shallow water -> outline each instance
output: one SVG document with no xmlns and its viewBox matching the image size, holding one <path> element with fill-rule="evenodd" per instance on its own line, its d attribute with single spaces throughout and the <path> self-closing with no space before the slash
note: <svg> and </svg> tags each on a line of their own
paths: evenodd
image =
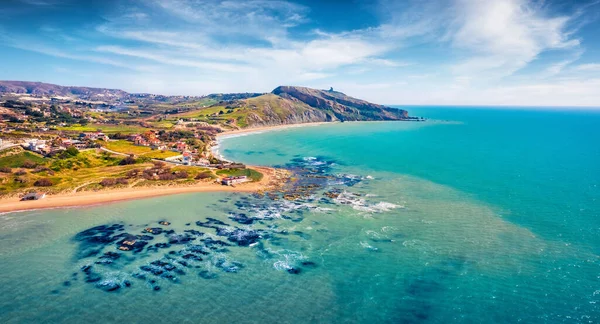
<svg viewBox="0 0 600 324">
<path fill-rule="evenodd" d="M 512 111 L 415 108 L 415 114 L 439 119 L 428 123 L 350 123 L 287 130 L 226 139 L 220 150 L 228 158 L 250 163 L 312 168 L 330 176 L 327 180 L 299 177 L 300 181 L 326 183 L 296 202 L 233 194 L 188 194 L 117 203 L 103 206 L 8 214 L 0 215 L 1 321 L 11 323 L 34 322 L 275 322 L 298 323 L 314 322 L 383 323 L 416 322 L 598 322 L 600 310 L 598 190 L 600 155 L 595 142 L 600 114 L 539 111 Z M 118 262 L 108 266 L 93 264 L 99 256 L 81 257 L 82 243 L 75 238 L 79 232 L 102 224 L 122 224 L 127 233 L 141 234 L 145 227 L 161 227 L 181 233 L 192 228 L 232 244 L 212 229 L 195 225 L 197 221 L 206 222 L 209 216 L 239 228 L 269 230 L 255 246 L 228 246 L 225 252 L 214 251 L 173 280 L 149 275 L 144 281 L 131 276 L 143 266 L 185 247 L 179 244 L 158 252 L 120 252 L 113 241 L 101 250 L 123 253 Z M 110 293 L 98 288 L 98 282 L 86 283 L 81 267 L 91 263 L 104 280 L 133 283 Z M 240 213 L 259 218 L 252 224 L 235 223 L 229 213 Z M 237 272 L 225 272 L 217 261 L 239 265 Z M 207 270 L 217 277 L 208 280 L 198 274 Z M 335 189 L 338 198 L 329 199 L 322 194 Z M 289 268 L 298 268 L 301 273 L 290 273 Z M 165 238 L 156 235 L 151 244 Z M 157 224 L 168 219 L 170 226 Z"/>
</svg>

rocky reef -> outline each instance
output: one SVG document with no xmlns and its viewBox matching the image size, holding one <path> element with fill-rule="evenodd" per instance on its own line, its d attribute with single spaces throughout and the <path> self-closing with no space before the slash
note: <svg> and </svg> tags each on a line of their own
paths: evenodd
<svg viewBox="0 0 600 324">
<path fill-rule="evenodd" d="M 218 279 L 220 275 L 236 273 L 244 269 L 245 265 L 237 260 L 240 249 L 254 249 L 257 259 L 272 260 L 274 269 L 294 275 L 300 275 L 309 270 L 317 268 L 318 264 L 307 256 L 289 249 L 272 249 L 283 244 L 294 244 L 287 237 L 294 236 L 297 240 L 310 241 L 313 235 L 297 230 L 287 230 L 285 225 L 304 221 L 304 213 L 313 211 L 328 212 L 327 205 L 350 206 L 359 211 L 377 212 L 376 203 L 368 201 L 362 194 L 348 192 L 352 187 L 368 178 L 346 174 L 332 173 L 335 162 L 322 157 L 297 157 L 284 166 L 294 172 L 294 179 L 276 191 L 240 196 L 219 201 L 230 209 L 226 218 L 206 217 L 178 228 L 168 220 L 160 220 L 152 224 L 108 224 L 96 226 L 77 233 L 71 240 L 78 246 L 74 258 L 79 270 L 73 273 L 73 277 L 63 282 L 62 286 L 66 289 L 81 275 L 84 282 L 106 292 L 114 292 L 138 285 L 159 291 L 164 284 L 180 284 L 195 277 L 206 280 Z M 377 234 L 369 234 L 368 238 L 373 242 L 389 242 L 388 238 Z"/>
</svg>

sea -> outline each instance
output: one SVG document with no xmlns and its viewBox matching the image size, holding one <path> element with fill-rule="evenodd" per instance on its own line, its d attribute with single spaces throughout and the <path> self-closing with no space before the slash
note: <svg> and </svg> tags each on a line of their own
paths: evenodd
<svg viewBox="0 0 600 324">
<path fill-rule="evenodd" d="M 184 194 L 84 207 L 0 214 L 0 323 L 526 323 L 600 323 L 600 110 L 571 108 L 405 107 L 411 115 L 428 118 L 426 122 L 348 122 L 228 136 L 220 140 L 219 151 L 225 158 L 253 165 L 282 166 L 293 171 L 293 177 L 280 192 L 263 194 L 207 193 Z"/>
</svg>

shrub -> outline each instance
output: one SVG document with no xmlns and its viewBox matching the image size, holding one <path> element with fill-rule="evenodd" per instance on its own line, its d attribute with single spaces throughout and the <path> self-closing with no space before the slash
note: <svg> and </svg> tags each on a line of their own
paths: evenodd
<svg viewBox="0 0 600 324">
<path fill-rule="evenodd" d="M 27 180 L 21 177 L 18 177 L 14 179 L 15 182 L 23 184 L 27 182 Z"/>
<path fill-rule="evenodd" d="M 138 176 L 140 172 L 140 170 L 138 169 L 133 169 L 129 171 L 126 174 L 126 178 L 133 178 Z"/>
<path fill-rule="evenodd" d="M 134 164 L 136 163 L 136 159 L 130 155 L 119 162 L 119 165 L 129 165 Z"/>
<path fill-rule="evenodd" d="M 37 173 L 45 171 L 50 171 L 50 169 L 46 167 L 40 166 L 38 166 L 31 172 L 36 173 Z"/>
<path fill-rule="evenodd" d="M 161 168 L 165 166 L 166 164 L 164 162 L 158 161 L 153 161 L 153 164 L 155 168 Z"/>
<path fill-rule="evenodd" d="M 159 174 L 159 180 L 175 180 L 177 178 L 176 175 L 169 173 Z"/>
<path fill-rule="evenodd" d="M 15 171 L 15 175 L 20 176 L 27 174 L 27 172 L 26 171 L 21 169 L 22 170 L 20 170 L 16 172 Z"/>
<path fill-rule="evenodd" d="M 184 179 L 188 178 L 188 173 L 185 171 L 180 171 L 175 174 L 176 178 L 180 179 Z"/>
<path fill-rule="evenodd" d="M 34 186 L 43 187 L 48 187 L 53 185 L 53 183 L 50 179 L 46 178 L 41 178 L 43 179 L 38 179 L 38 180 L 34 182 Z"/>
<path fill-rule="evenodd" d="M 28 160 L 23 162 L 22 167 L 30 169 L 36 168 L 37 166 L 38 165 L 34 162 Z"/>
<path fill-rule="evenodd" d="M 128 179 L 124 178 L 117 178 L 116 181 L 117 185 L 118 184 L 126 185 L 130 183 L 129 182 Z"/>
<path fill-rule="evenodd" d="M 116 184 L 116 180 L 112 178 L 105 178 L 100 182 L 100 186 L 101 185 L 104 187 L 112 186 Z"/>
<path fill-rule="evenodd" d="M 10 167 L 6 167 L 6 166 L 4 167 L 0 167 L 0 173 L 12 173 L 12 169 Z"/>
<path fill-rule="evenodd" d="M 212 173 L 209 171 L 205 171 L 196 175 L 195 179 L 197 180 L 201 180 L 205 179 L 212 178 Z"/>
</svg>

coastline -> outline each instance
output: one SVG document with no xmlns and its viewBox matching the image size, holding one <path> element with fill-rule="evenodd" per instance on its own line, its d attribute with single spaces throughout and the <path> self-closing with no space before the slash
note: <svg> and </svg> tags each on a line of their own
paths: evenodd
<svg viewBox="0 0 600 324">
<path fill-rule="evenodd" d="M 286 170 L 277 169 L 259 166 L 248 166 L 261 172 L 264 178 L 259 181 L 240 184 L 234 187 L 222 185 L 216 182 L 201 182 L 193 185 L 179 186 L 159 186 L 117 189 L 110 189 L 99 191 L 71 193 L 63 193 L 47 196 L 41 200 L 21 201 L 16 197 L 0 198 L 0 214 L 33 210 L 63 208 L 92 206 L 101 204 L 179 194 L 199 192 L 256 192 L 274 189 L 280 186 L 289 175 Z M 317 126 L 325 124 L 333 124 L 338 122 L 314 122 L 312 123 L 292 124 L 258 127 L 227 131 L 217 135 L 217 145 L 210 147 L 210 151 L 221 160 L 227 161 L 218 151 L 220 140 L 233 136 L 242 136 L 254 133 L 260 133 L 295 128 Z"/>
<path fill-rule="evenodd" d="M 241 184 L 234 186 L 225 186 L 213 181 L 209 182 L 201 182 L 193 185 L 185 186 L 158 186 L 137 188 L 111 189 L 95 192 L 85 192 L 50 195 L 43 199 L 30 201 L 21 201 L 16 197 L 0 199 L 0 213 L 8 213 L 32 210 L 87 206 L 138 199 L 186 193 L 203 192 L 257 192 L 276 188 L 283 183 L 287 175 L 287 171 L 279 169 L 264 167 L 250 167 L 259 171 L 263 174 L 263 178 L 257 182 L 250 182 Z"/>
<path fill-rule="evenodd" d="M 209 150 L 212 154 L 221 160 L 231 162 L 224 157 L 219 151 L 220 144 L 221 140 L 232 137 L 243 136 L 256 133 L 261 133 L 294 128 L 299 128 L 317 126 L 328 124 L 336 124 L 340 122 L 309 122 L 311 123 L 289 124 L 257 127 L 226 131 L 222 133 L 216 135 L 217 140 L 216 145 L 210 147 Z"/>
</svg>

